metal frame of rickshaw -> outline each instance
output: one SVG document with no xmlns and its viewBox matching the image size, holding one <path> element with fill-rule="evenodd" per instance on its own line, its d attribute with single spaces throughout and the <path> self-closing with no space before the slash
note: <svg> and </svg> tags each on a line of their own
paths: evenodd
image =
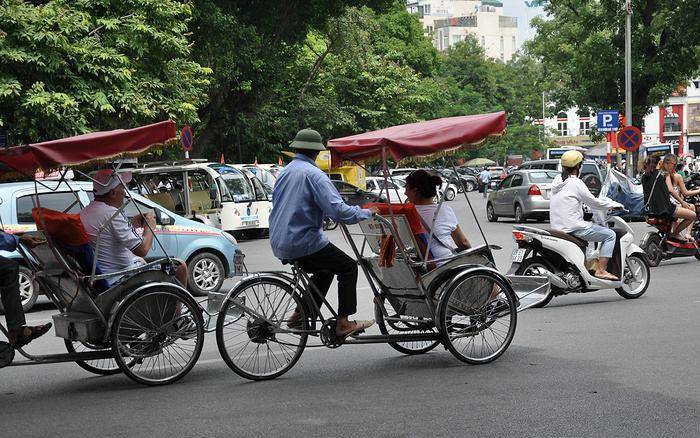
<svg viewBox="0 0 700 438">
<path fill-rule="evenodd" d="M 326 299 L 310 281 L 310 276 L 296 263 L 292 265 L 292 272 L 280 271 L 270 271 L 258 272 L 244 278 L 232 287 L 222 302 L 220 312 L 228 301 L 257 318 L 276 327 L 276 333 L 305 333 L 313 335 L 320 335 L 323 345 L 333 348 L 346 344 L 391 343 L 425 341 L 442 341 L 442 336 L 435 322 L 437 302 L 433 301 L 423 280 L 424 275 L 459 270 L 459 278 L 478 272 L 488 272 L 506 280 L 509 280 L 496 269 L 483 265 L 468 263 L 456 266 L 448 266 L 449 262 L 475 254 L 485 254 L 490 262 L 495 263 L 491 249 L 501 249 L 497 246 L 489 245 L 477 218 L 466 191 L 463 192 L 485 244 L 444 258 L 427 260 L 424 254 L 420 254 L 421 259 L 417 262 L 412 259 L 392 219 L 391 204 L 389 204 L 390 213 L 389 218 L 377 215 L 372 218 L 386 227 L 395 238 L 402 259 L 412 270 L 426 269 L 428 263 L 443 262 L 443 265 L 421 275 L 416 274 L 416 286 L 424 299 L 427 307 L 431 312 L 431 327 L 434 331 L 427 333 L 367 335 L 362 334 L 340 341 L 336 340 L 328 333 L 329 327 L 324 328 L 328 321 L 337 318 L 337 313 Z M 302 298 L 312 312 L 309 330 L 281 328 L 281 321 L 271 321 L 232 296 L 239 286 L 249 280 L 268 277 L 278 279 L 288 283 Z M 386 294 L 382 292 L 375 275 L 365 264 L 363 253 L 367 243 L 366 234 L 350 232 L 345 224 L 339 224 L 344 237 L 350 246 L 369 284 L 376 299 L 383 299 Z M 388 198 L 390 185 L 386 183 L 391 178 L 388 172 L 386 146 L 381 153 L 384 178 Z M 395 318 L 395 322 L 416 324 L 416 319 Z M 353 236 L 364 236 L 362 248 L 358 248 Z M 433 227 L 431 227 L 426 253 L 430 251 L 430 246 L 433 240 Z M 322 307 L 326 307 L 332 316 L 325 318 L 322 313 Z M 446 201 L 443 192 L 433 223 L 441 205 Z M 384 318 L 390 318 L 384 306 L 380 305 Z M 320 318 L 321 328 L 316 329 L 316 318 Z M 322 302 L 320 306 L 315 303 L 314 296 Z M 513 291 L 518 308 L 518 295 Z M 532 290 L 530 294 L 534 293 L 545 285 Z M 512 288 L 510 281 L 505 282 Z M 436 275 L 435 282 L 440 277 Z M 448 283 L 449 279 L 442 282 Z"/>
</svg>

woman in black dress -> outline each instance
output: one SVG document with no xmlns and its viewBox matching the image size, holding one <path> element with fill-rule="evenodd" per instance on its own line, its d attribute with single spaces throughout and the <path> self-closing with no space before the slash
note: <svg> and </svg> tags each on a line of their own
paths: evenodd
<svg viewBox="0 0 700 438">
<path fill-rule="evenodd" d="M 657 169 L 660 159 L 657 155 L 645 158 L 642 180 L 645 204 L 650 212 L 657 216 L 665 216 L 683 219 L 679 222 L 675 222 L 669 238 L 680 242 L 685 242 L 685 239 L 678 234 L 689 225 L 689 221 L 695 220 L 695 213 L 692 211 L 672 203 L 670 194 L 665 180 L 665 176 Z"/>
</svg>

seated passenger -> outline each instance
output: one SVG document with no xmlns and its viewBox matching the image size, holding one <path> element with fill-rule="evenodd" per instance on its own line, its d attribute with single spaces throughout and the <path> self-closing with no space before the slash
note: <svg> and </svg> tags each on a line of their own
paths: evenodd
<svg viewBox="0 0 700 438">
<path fill-rule="evenodd" d="M 117 210 L 122 206 L 125 196 L 125 189 L 121 181 L 129 183 L 132 177 L 130 173 L 124 173 L 120 175 L 109 169 L 104 169 L 97 172 L 93 177 L 93 186 L 94 200 L 80 212 L 80 218 L 92 245 L 96 247 L 99 236 L 99 247 L 95 255 L 102 270 L 105 274 L 116 272 L 145 264 L 143 257 L 147 255 L 152 245 L 154 236 L 152 230 L 156 227 L 155 218 L 149 212 L 142 216 L 133 217 L 131 224 L 122 211 L 117 214 Z M 187 267 L 183 261 L 176 260 L 176 277 L 185 288 L 187 285 Z M 119 279 L 115 277 L 108 279 L 110 286 Z M 143 228 L 143 235 L 138 234 L 134 228 Z M 100 231 L 104 224 L 107 224 L 101 232 Z"/>
<path fill-rule="evenodd" d="M 614 231 L 608 228 L 584 221 L 583 216 L 583 203 L 595 209 L 623 208 L 623 205 L 607 198 L 597 198 L 593 196 L 585 184 L 578 178 L 584 156 L 578 151 L 572 150 L 564 153 L 561 158 L 562 174 L 557 176 L 552 183 L 552 194 L 550 200 L 550 223 L 552 228 L 572 235 L 580 239 L 591 242 L 602 242 L 599 252 L 600 256 L 596 265 L 595 276 L 602 279 L 616 281 L 620 280 L 615 276 L 607 271 L 608 260 L 612 257 L 616 241 L 616 235 Z"/>
<path fill-rule="evenodd" d="M 471 244 L 461 230 L 454 212 L 449 205 L 443 203 L 440 207 L 434 200 L 437 195 L 437 187 L 441 186 L 442 182 L 441 178 L 423 169 L 419 169 L 411 173 L 406 179 L 405 194 L 409 201 L 414 204 L 417 211 L 422 219 L 423 225 L 428 233 L 433 229 L 433 238 L 429 249 L 435 259 L 448 257 L 454 253 L 456 249 L 463 250 L 471 248 Z"/>
<path fill-rule="evenodd" d="M 696 219 L 696 215 L 695 206 L 685 201 L 684 197 L 689 197 L 694 196 L 700 193 L 700 189 L 693 190 L 689 191 L 685 186 L 683 178 L 677 171 L 677 164 L 678 158 L 672 154 L 666 154 L 663 159 L 662 170 L 665 171 L 665 182 L 671 203 L 674 204 L 675 209 L 672 216 L 680 219 L 672 231 L 672 235 L 668 237 L 683 242 L 693 239 L 689 233 L 682 237 L 681 233 L 692 225 Z"/>
</svg>

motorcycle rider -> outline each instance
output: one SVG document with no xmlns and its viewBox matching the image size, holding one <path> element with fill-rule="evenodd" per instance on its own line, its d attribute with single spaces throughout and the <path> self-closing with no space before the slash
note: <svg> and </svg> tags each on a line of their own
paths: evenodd
<svg viewBox="0 0 700 438">
<path fill-rule="evenodd" d="M 594 276 L 601 279 L 615 281 L 620 280 L 615 276 L 607 271 L 608 260 L 612 257 L 617 236 L 613 230 L 585 221 L 583 217 L 583 203 L 591 208 L 605 210 L 612 208 L 623 208 L 623 205 L 605 197 L 599 199 L 594 196 L 579 177 L 583 156 L 580 151 L 572 150 L 564 153 L 561 158 L 562 174 L 557 176 L 552 183 L 552 194 L 550 200 L 550 221 L 552 228 L 572 235 L 580 239 L 591 242 L 602 242 L 599 251 L 599 256 Z"/>
</svg>

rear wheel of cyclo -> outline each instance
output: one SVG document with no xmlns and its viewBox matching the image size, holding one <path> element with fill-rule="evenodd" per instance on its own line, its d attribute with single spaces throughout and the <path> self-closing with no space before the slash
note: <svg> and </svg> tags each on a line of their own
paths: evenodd
<svg viewBox="0 0 700 438">
<path fill-rule="evenodd" d="M 493 273 L 482 271 L 472 273 L 459 280 L 445 291 L 440 300 L 438 312 L 438 326 L 444 342 L 453 355 L 462 361 L 471 364 L 482 364 L 490 362 L 501 356 L 511 343 L 516 329 L 517 317 L 516 296 L 505 279 Z"/>
<path fill-rule="evenodd" d="M 276 378 L 291 369 L 299 359 L 306 345 L 308 334 L 302 331 L 307 329 L 307 312 L 301 297 L 285 281 L 269 278 L 254 278 L 239 285 L 228 300 L 223 304 L 217 319 L 216 333 L 217 343 L 221 356 L 229 367 L 240 376 L 253 380 L 264 380 Z M 290 322 L 290 318 L 298 308 L 301 316 L 298 325 Z M 244 309 L 235 303 L 243 304 Z"/>
<path fill-rule="evenodd" d="M 174 382 L 186 375 L 195 365 L 203 347 L 204 337 L 204 326 L 201 310 L 190 295 L 174 287 L 155 286 L 144 291 L 128 296 L 117 312 L 111 329 L 112 345 L 116 361 L 122 371 L 134 381 L 148 385 L 162 385 Z"/>
<path fill-rule="evenodd" d="M 405 316 L 401 316 L 402 321 L 395 321 L 391 319 L 386 319 L 380 305 L 375 303 L 375 318 L 380 331 L 384 335 L 427 333 L 435 333 L 437 330 L 433 321 L 426 322 L 420 318 L 414 318 Z M 389 346 L 404 354 L 410 355 L 414 355 L 426 353 L 435 348 L 441 342 L 437 341 L 388 342 Z M 389 318 L 398 318 L 399 316 L 387 300 L 383 300 L 383 305 Z"/>
</svg>

